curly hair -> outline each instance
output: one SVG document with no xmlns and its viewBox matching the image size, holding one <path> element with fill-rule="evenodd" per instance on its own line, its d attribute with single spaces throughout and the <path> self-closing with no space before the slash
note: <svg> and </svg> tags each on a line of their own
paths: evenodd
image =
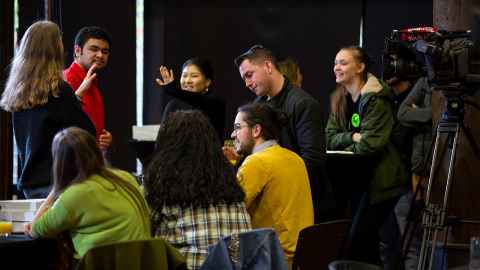
<svg viewBox="0 0 480 270">
<path fill-rule="evenodd" d="M 223 153 L 219 139 L 214 129 L 205 115 L 197 110 L 188 110 L 171 113 L 159 130 L 157 138 L 155 153 L 146 171 L 144 183 L 147 201 L 154 212 L 161 213 L 164 206 L 197 207 L 206 207 L 223 203 L 230 204 L 244 201 L 245 194 L 237 182 L 234 169 Z"/>
</svg>

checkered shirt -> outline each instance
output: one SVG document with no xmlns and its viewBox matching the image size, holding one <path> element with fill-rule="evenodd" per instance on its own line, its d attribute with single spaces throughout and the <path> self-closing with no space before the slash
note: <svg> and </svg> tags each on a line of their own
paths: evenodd
<svg viewBox="0 0 480 270">
<path fill-rule="evenodd" d="M 161 222 L 155 230 L 157 237 L 161 237 L 169 242 L 174 246 L 186 257 L 187 265 L 189 269 L 199 269 L 208 254 L 208 246 L 217 244 L 218 240 L 229 235 L 243 232 L 251 230 L 251 224 L 250 217 L 243 202 L 229 205 L 223 204 L 206 208 L 196 208 L 164 207 L 162 211 L 163 218 Z M 158 218 L 159 214 L 153 217 Z"/>
</svg>

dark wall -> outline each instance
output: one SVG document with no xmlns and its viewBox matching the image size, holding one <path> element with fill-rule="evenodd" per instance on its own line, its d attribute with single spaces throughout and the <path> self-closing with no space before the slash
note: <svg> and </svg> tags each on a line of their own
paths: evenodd
<svg viewBox="0 0 480 270">
<path fill-rule="evenodd" d="M 36 21 L 40 20 L 45 19 L 45 12 L 44 1 L 40 0 L 18 0 L 19 23 L 18 32 L 17 31 L 18 37 L 18 43 L 23 35 L 23 34 L 30 25 Z"/>
<path fill-rule="evenodd" d="M 12 184 L 12 146 L 13 142 L 11 116 L 10 114 L 0 109 L 0 200 L 5 200 L 10 198 L 12 192 L 11 188 Z M 8 66 L 13 55 L 14 23 L 13 15 L 14 5 L 14 0 L 5 0 L 0 2 L 0 94 L 3 93 L 8 75 Z"/>
<path fill-rule="evenodd" d="M 422 26 L 433 26 L 433 4 L 432 0 L 396 0 L 392 1 L 372 0 L 366 0 L 364 48 L 366 48 L 374 63 L 372 70 L 376 75 L 380 76 L 382 71 L 381 66 L 381 57 L 383 50 L 385 37 L 389 36 L 394 29 L 401 29 Z"/>
<path fill-rule="evenodd" d="M 328 96 L 334 85 L 332 67 L 335 54 L 340 47 L 358 43 L 362 1 L 351 1 L 343 0 L 304 4 L 258 4 L 253 1 L 229 1 L 229 5 L 214 3 L 192 6 L 193 1 L 177 1 L 173 4 L 165 1 L 145 0 L 144 45 L 144 118 L 146 124 L 159 122 L 168 98 L 154 83 L 159 64 L 165 64 L 173 68 L 178 80 L 182 62 L 193 56 L 203 56 L 212 59 L 216 74 L 213 90 L 227 101 L 226 127 L 231 127 L 236 108 L 254 98 L 244 85 L 232 60 L 252 45 L 261 44 L 270 47 L 279 53 L 293 56 L 299 60 L 304 78 L 303 88 L 319 100 L 326 111 L 328 110 Z M 62 26 L 68 66 L 72 60 L 73 40 L 75 33 L 82 27 L 88 25 L 98 25 L 107 29 L 113 37 L 112 52 L 109 65 L 103 72 L 99 72 L 99 80 L 105 103 L 106 127 L 113 133 L 112 159 L 113 165 L 126 169 L 133 169 L 135 156 L 127 141 L 131 138 L 131 127 L 135 122 L 135 0 L 124 1 L 113 6 L 111 2 L 87 0 L 78 5 L 66 1 L 56 0 L 54 4 L 53 18 Z M 366 0 L 365 47 L 378 60 L 382 50 L 384 37 L 393 29 L 432 23 L 432 1 L 420 0 L 390 1 Z M 19 0 L 20 8 L 24 10 L 20 25 L 20 33 L 34 21 L 43 18 L 43 0 Z"/>
<path fill-rule="evenodd" d="M 113 139 L 110 156 L 113 165 L 131 171 L 135 165 L 135 154 L 128 142 L 131 138 L 131 126 L 135 125 L 136 103 L 136 5 L 134 0 L 123 1 L 117 4 L 109 1 L 84 0 L 80 5 L 64 1 L 61 7 L 61 22 L 65 49 L 67 58 L 66 65 L 70 65 L 73 54 L 73 43 L 76 32 L 84 26 L 95 25 L 102 27 L 108 31 L 112 38 L 111 53 L 108 66 L 97 74 L 105 106 L 105 128 L 112 133 Z"/>
<path fill-rule="evenodd" d="M 317 98 L 327 111 L 329 91 L 334 87 L 332 64 L 336 51 L 343 45 L 357 44 L 359 36 L 360 5 L 349 1 L 347 6 L 339 1 L 328 3 L 321 2 L 317 4 L 266 7 L 258 5 L 247 7 L 241 5 L 225 7 L 211 6 L 196 7 L 192 8 L 172 7 L 162 2 L 145 0 L 145 65 L 144 69 L 145 95 L 145 104 L 144 115 L 145 123 L 159 123 L 163 108 L 168 98 L 154 83 L 159 64 L 165 64 L 174 69 L 175 75 L 178 80 L 182 63 L 187 59 L 194 56 L 203 56 L 212 60 L 216 74 L 213 88 L 216 93 L 227 101 L 226 127 L 231 127 L 237 107 L 253 99 L 254 95 L 248 91 L 240 77 L 237 69 L 233 63 L 233 59 L 254 44 L 262 44 L 282 54 L 291 55 L 299 60 L 304 78 L 303 88 Z"/>
</svg>

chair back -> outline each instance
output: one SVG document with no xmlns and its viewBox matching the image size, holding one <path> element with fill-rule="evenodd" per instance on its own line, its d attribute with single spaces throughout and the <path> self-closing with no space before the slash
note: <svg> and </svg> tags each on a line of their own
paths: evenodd
<svg viewBox="0 0 480 270">
<path fill-rule="evenodd" d="M 173 247 L 162 239 L 149 239 L 147 240 L 138 240 L 117 242 L 117 243 L 98 246 L 91 249 L 82 257 L 77 266 L 76 270 L 91 270 L 95 269 L 110 270 L 132 270 L 169 269 L 182 270 L 187 269 L 184 257 Z"/>
<path fill-rule="evenodd" d="M 329 270 L 383 270 L 380 266 L 362 262 L 357 261 L 343 260 L 337 260 L 339 261 L 334 261 L 329 264 L 328 267 Z"/>
<path fill-rule="evenodd" d="M 329 263 L 342 258 L 350 225 L 352 220 L 346 219 L 341 220 L 336 220 L 313 225 L 303 229 L 299 234 L 295 254 L 293 260 L 293 265 L 292 269 L 297 270 L 295 269 L 307 270 L 328 269 Z"/>
<path fill-rule="evenodd" d="M 200 270 L 215 270 L 219 269 L 226 270 L 288 270 L 287 262 L 276 233 L 272 228 L 261 228 L 221 238 L 218 243 L 210 248 L 208 255 L 201 267 Z"/>
</svg>

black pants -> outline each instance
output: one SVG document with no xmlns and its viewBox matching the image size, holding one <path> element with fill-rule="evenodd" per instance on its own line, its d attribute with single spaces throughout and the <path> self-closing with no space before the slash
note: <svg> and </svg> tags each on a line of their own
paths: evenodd
<svg viewBox="0 0 480 270">
<path fill-rule="evenodd" d="M 381 264 L 379 251 L 380 241 L 380 230 L 391 214 L 399 198 L 397 197 L 374 204 L 370 204 L 369 196 L 365 193 L 361 198 L 357 208 L 355 212 L 349 236 L 349 240 L 347 246 L 347 259 L 365 262 L 378 265 Z"/>
<path fill-rule="evenodd" d="M 338 218 L 336 210 L 335 200 L 332 187 L 325 170 L 323 164 L 318 164 L 314 166 L 312 165 L 307 165 L 307 169 L 310 185 L 312 200 L 314 211 L 314 223 L 317 224 L 323 222 L 330 221 Z"/>
</svg>

